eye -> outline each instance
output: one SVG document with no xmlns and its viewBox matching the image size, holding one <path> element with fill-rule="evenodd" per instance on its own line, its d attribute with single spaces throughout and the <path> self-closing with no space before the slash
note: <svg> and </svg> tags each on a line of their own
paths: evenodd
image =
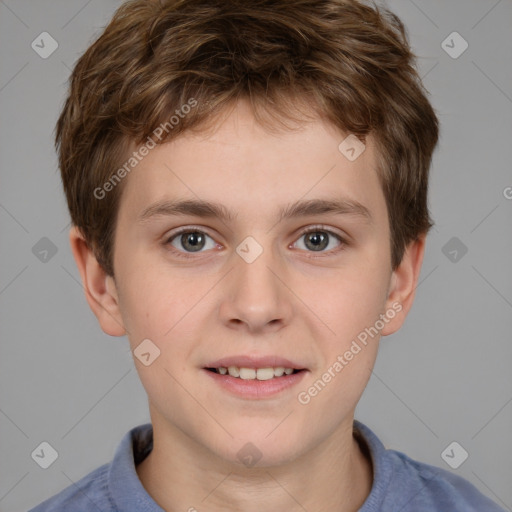
<svg viewBox="0 0 512 512">
<path fill-rule="evenodd" d="M 206 252 L 202 249 L 211 249 L 220 248 L 213 238 L 200 229 L 190 226 L 182 228 L 176 232 L 172 233 L 164 242 L 164 246 L 168 247 L 176 256 L 186 258 L 194 257 L 193 254 L 196 253 Z M 301 233 L 298 241 L 293 245 L 308 252 L 319 253 L 336 253 L 344 248 L 348 244 L 343 237 L 332 231 L 321 226 L 314 226 L 305 230 Z M 300 242 L 303 237 L 305 242 Z"/>
<path fill-rule="evenodd" d="M 168 238 L 166 240 L 165 245 L 171 245 L 178 253 L 182 253 L 183 256 L 187 257 L 187 253 L 195 253 L 200 252 L 204 249 L 214 249 L 217 245 L 213 239 L 203 231 L 192 228 L 185 228 L 173 234 Z"/>
<path fill-rule="evenodd" d="M 336 252 L 342 248 L 346 243 L 344 239 L 339 235 L 330 230 L 324 229 L 320 226 L 307 229 L 309 230 L 302 231 L 298 242 L 294 243 L 301 249 L 299 241 L 304 238 L 304 242 L 302 244 L 307 252 Z M 326 250 L 325 249 L 330 247 L 330 249 Z"/>
</svg>

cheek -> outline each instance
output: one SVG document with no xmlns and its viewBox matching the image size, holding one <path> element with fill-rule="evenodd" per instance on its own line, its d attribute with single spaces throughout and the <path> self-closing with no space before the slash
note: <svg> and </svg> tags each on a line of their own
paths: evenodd
<svg viewBox="0 0 512 512">
<path fill-rule="evenodd" d="M 373 262 L 366 264 L 347 267 L 336 271 L 323 279 L 317 280 L 317 284 L 314 288 L 310 287 L 302 292 L 314 311 L 323 322 L 330 327 L 332 338 L 343 344 L 349 338 L 355 337 L 362 330 L 375 324 L 380 314 L 384 312 L 388 281 L 387 276 L 381 267 Z"/>
<path fill-rule="evenodd" d="M 377 323 L 383 310 L 384 294 L 376 291 L 375 276 L 369 273 L 352 273 L 339 279 L 339 283 L 325 288 L 326 292 L 316 294 L 312 299 L 319 317 L 329 328 L 329 332 L 322 328 L 323 336 L 319 332 L 316 338 L 320 363 L 297 398 L 300 407 L 307 411 L 308 418 L 322 418 L 324 425 L 318 425 L 318 428 L 334 429 L 341 419 L 352 413 L 369 380 L 377 356 L 381 325 Z"/>
<path fill-rule="evenodd" d="M 333 332 L 322 338 L 322 365 L 315 373 L 308 389 L 303 389 L 302 401 L 298 400 L 313 416 L 322 414 L 329 424 L 334 426 L 339 419 L 349 413 L 355 406 L 368 382 L 376 359 L 382 325 L 379 317 L 384 312 L 389 276 L 385 266 L 376 256 L 372 256 L 337 271 L 311 298 L 318 309 L 319 315 Z"/>
<path fill-rule="evenodd" d="M 121 310 L 123 317 L 127 322 L 130 333 L 137 336 L 161 338 L 172 328 L 185 313 L 190 300 L 190 282 L 175 276 L 166 275 L 157 265 L 148 264 L 149 259 L 142 256 L 134 257 L 129 267 L 123 269 L 122 278 L 123 286 L 119 297 Z"/>
<path fill-rule="evenodd" d="M 143 340 L 148 339 L 154 343 L 160 352 L 155 364 L 165 372 L 157 378 L 162 378 L 162 382 L 168 382 L 170 377 L 164 369 L 177 376 L 182 375 L 191 360 L 200 338 L 197 332 L 203 318 L 208 317 L 211 297 L 208 292 L 213 283 L 208 279 L 198 279 L 173 276 L 167 276 L 161 272 L 156 273 L 143 272 L 141 276 L 132 274 L 132 279 L 123 294 L 123 317 L 128 323 L 130 345 L 133 352 Z M 154 371 L 149 373 L 136 361 L 140 376 L 145 387 L 159 385 Z"/>
</svg>

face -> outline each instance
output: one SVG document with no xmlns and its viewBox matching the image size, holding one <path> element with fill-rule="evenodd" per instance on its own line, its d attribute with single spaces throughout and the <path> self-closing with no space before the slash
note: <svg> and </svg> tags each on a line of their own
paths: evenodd
<svg viewBox="0 0 512 512">
<path fill-rule="evenodd" d="M 370 136 L 363 153 L 352 162 L 337 148 L 347 135 L 320 120 L 301 125 L 300 129 L 270 133 L 256 123 L 249 107 L 241 101 L 214 133 L 186 134 L 151 151 L 128 176 L 122 196 L 116 230 L 114 257 L 115 281 L 107 277 L 111 315 L 98 316 L 106 333 L 123 334 L 108 318 L 117 315 L 135 352 L 144 339 L 147 366 L 135 357 L 135 364 L 149 399 L 153 423 L 170 432 L 184 433 L 203 450 L 234 462 L 241 447 L 251 441 L 263 455 L 263 463 L 273 464 L 300 456 L 319 445 L 342 428 L 351 428 L 353 413 L 374 365 L 380 335 L 399 329 L 409 305 L 403 301 L 400 270 L 392 273 L 387 208 L 377 175 L 375 147 Z M 206 369 L 230 366 L 242 367 L 243 377 L 254 377 L 254 368 L 275 368 L 256 373 L 257 379 L 241 379 Z M 278 367 L 293 368 L 293 374 L 280 376 Z M 218 208 L 199 207 L 191 202 L 206 202 Z M 181 201 L 189 202 L 180 208 L 174 208 Z"/>
</svg>

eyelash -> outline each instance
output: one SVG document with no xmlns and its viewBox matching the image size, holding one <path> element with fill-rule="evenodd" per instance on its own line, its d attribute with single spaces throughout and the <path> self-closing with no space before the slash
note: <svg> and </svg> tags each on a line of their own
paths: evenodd
<svg viewBox="0 0 512 512">
<path fill-rule="evenodd" d="M 336 254 L 344 249 L 349 244 L 343 237 L 321 225 L 315 225 L 302 230 L 298 236 L 297 240 L 310 233 L 323 232 L 335 237 L 341 244 L 338 248 L 327 251 L 320 251 L 318 255 L 312 255 L 307 257 L 314 259 Z M 180 235 L 184 233 L 190 233 L 199 232 L 208 236 L 213 239 L 208 233 L 198 226 L 197 227 L 192 225 L 178 229 L 178 230 L 167 237 L 163 244 L 166 248 L 177 256 L 177 257 L 189 260 L 198 257 L 193 253 L 180 251 L 174 248 L 171 244 L 172 241 Z M 305 251 L 307 252 L 314 253 L 314 251 Z M 202 250 L 197 253 L 200 254 Z"/>
</svg>

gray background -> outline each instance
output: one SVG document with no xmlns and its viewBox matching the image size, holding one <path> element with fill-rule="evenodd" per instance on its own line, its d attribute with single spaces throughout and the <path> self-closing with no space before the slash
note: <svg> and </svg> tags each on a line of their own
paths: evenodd
<svg viewBox="0 0 512 512">
<path fill-rule="evenodd" d="M 413 458 L 449 469 L 440 454 L 454 440 L 468 451 L 469 457 L 455 472 L 472 481 L 482 492 L 512 511 L 512 340 L 512 187 L 512 65 L 512 4 L 510 0 L 453 0 L 445 3 L 431 0 L 394 0 L 387 2 L 408 27 L 414 52 L 418 53 L 420 71 L 442 123 L 441 139 L 432 170 L 430 206 L 436 225 L 429 237 L 415 304 L 402 330 L 382 340 L 378 364 L 355 416 L 376 431 L 387 447 L 403 451 Z M 113 338 L 103 334 L 87 304 L 68 242 L 69 219 L 53 149 L 53 131 L 73 64 L 108 21 L 120 1 L 80 0 L 1 0 L 0 5 L 0 76 L 1 146 L 0 231 L 1 235 L 0 298 L 1 355 L 0 360 L 0 511 L 25 511 L 110 460 L 123 434 L 133 426 L 149 421 L 146 398 L 135 371 L 126 338 Z M 30 454 L 44 440 L 58 450 L 58 459 L 46 471 L 37 465 Z M 60 46 L 51 56 L 44 60 L 30 46 L 42 31 L 48 31 Z M 450 57 L 440 44 L 455 30 L 470 44 L 459 58 Z M 57 252 L 41 261 L 40 244 L 43 237 L 50 239 Z M 447 39 L 454 52 L 461 48 L 460 41 Z"/>
</svg>

